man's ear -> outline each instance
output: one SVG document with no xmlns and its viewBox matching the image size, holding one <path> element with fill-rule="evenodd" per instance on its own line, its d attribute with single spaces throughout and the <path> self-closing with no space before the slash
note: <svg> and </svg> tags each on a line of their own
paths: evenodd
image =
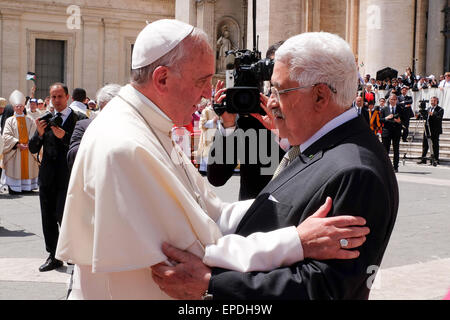
<svg viewBox="0 0 450 320">
<path fill-rule="evenodd" d="M 331 90 L 328 88 L 326 84 L 319 84 L 313 87 L 313 96 L 314 108 L 318 111 L 323 110 L 323 108 L 327 108 L 328 105 L 331 99 Z"/>
<path fill-rule="evenodd" d="M 163 66 L 158 66 L 154 71 L 152 75 L 152 80 L 154 89 L 160 94 L 162 93 L 166 93 L 168 89 L 167 87 L 168 69 L 167 67 Z"/>
</svg>

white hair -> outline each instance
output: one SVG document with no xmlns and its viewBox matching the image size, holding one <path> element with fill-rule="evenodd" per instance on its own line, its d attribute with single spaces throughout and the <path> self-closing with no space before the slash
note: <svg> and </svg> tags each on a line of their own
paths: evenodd
<svg viewBox="0 0 450 320">
<path fill-rule="evenodd" d="M 344 108 L 348 108 L 352 103 L 357 92 L 357 85 L 358 73 L 354 55 L 347 42 L 340 37 L 336 35 L 324 32 L 315 32 L 311 33 L 304 33 L 290 38 L 275 52 L 275 61 L 279 61 L 285 63 L 289 66 L 290 74 L 290 80 L 298 82 L 300 86 L 313 85 L 319 83 L 325 83 L 330 87 L 335 89 L 336 93 L 332 94 L 333 101 L 338 105 Z"/>
<path fill-rule="evenodd" d="M 110 100 L 111 100 L 118 94 L 121 88 L 121 86 L 117 84 L 108 84 L 98 90 L 96 94 L 96 100 L 97 104 L 101 110 Z"/>
<path fill-rule="evenodd" d="M 182 62 L 191 57 L 193 53 L 188 51 L 187 45 L 189 44 L 195 48 L 200 50 L 202 44 L 207 44 L 207 48 L 212 52 L 212 49 L 209 43 L 207 35 L 203 30 L 195 27 L 191 33 L 173 49 L 163 56 L 151 64 L 141 68 L 131 70 L 131 83 L 138 85 L 144 84 L 151 79 L 151 76 L 157 67 L 161 66 L 165 66 L 174 68 L 176 72 L 180 72 L 181 61 Z"/>
</svg>

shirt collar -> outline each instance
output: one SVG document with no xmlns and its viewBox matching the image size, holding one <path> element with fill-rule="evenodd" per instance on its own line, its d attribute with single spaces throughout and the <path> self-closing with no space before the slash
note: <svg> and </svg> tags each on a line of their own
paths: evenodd
<svg viewBox="0 0 450 320">
<path fill-rule="evenodd" d="M 310 147 L 314 143 L 322 137 L 331 131 L 345 123 L 357 117 L 358 117 L 357 110 L 351 108 L 346 111 L 328 122 L 311 137 L 307 141 L 300 145 L 300 150 L 302 153 Z"/>
</svg>

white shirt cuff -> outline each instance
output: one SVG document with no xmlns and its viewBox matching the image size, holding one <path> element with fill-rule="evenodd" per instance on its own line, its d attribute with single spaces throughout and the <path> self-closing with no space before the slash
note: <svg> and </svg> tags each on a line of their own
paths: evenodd
<svg viewBox="0 0 450 320">
<path fill-rule="evenodd" d="M 225 236 L 219 239 L 216 245 L 206 245 L 203 262 L 212 267 L 220 267 L 241 272 L 260 271 L 269 271 L 281 267 L 290 265 L 303 260 L 303 250 L 300 239 L 298 235 L 296 227 L 293 226 L 265 233 L 255 233 L 250 235 L 246 238 L 235 234 Z"/>
</svg>

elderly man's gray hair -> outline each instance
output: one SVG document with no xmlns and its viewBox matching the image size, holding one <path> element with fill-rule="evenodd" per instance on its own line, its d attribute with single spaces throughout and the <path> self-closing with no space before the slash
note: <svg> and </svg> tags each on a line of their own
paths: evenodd
<svg viewBox="0 0 450 320">
<path fill-rule="evenodd" d="M 131 83 L 137 85 L 141 85 L 145 83 L 151 79 L 151 76 L 156 68 L 160 66 L 172 67 L 176 72 L 180 73 L 180 63 L 189 58 L 193 53 L 188 53 L 186 48 L 187 44 L 191 44 L 195 48 L 199 48 L 204 43 L 208 44 L 208 47 L 213 55 L 212 49 L 209 44 L 208 38 L 205 32 L 198 28 L 194 28 L 191 34 L 187 36 L 184 40 L 168 53 L 151 64 L 147 66 L 137 69 L 131 70 Z"/>
<path fill-rule="evenodd" d="M 315 32 L 311 33 L 304 33 L 290 38 L 275 52 L 275 61 L 279 61 L 287 64 L 290 70 L 290 79 L 297 82 L 302 86 L 313 85 L 319 83 L 326 83 L 329 87 L 334 88 L 337 92 L 331 95 L 335 103 L 344 108 L 350 107 L 357 92 L 357 83 L 358 73 L 354 55 L 348 43 L 340 37 L 336 35 L 324 32 Z"/>
<path fill-rule="evenodd" d="M 101 110 L 102 109 L 103 109 L 109 101 L 113 99 L 119 92 L 121 88 L 121 86 L 117 84 L 108 84 L 98 90 L 96 94 L 96 98 L 97 104 Z"/>
</svg>

